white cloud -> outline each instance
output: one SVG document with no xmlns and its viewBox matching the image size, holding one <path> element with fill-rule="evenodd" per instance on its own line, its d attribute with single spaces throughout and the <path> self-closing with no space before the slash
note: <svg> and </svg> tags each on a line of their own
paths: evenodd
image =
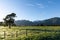
<svg viewBox="0 0 60 40">
<path fill-rule="evenodd" d="M 48 1 L 48 3 L 54 3 L 52 1 Z"/>
<path fill-rule="evenodd" d="M 37 4 L 36 5 L 40 8 L 45 8 L 45 6 L 43 4 L 39 3 Z"/>
<path fill-rule="evenodd" d="M 48 3 L 53 4 L 55 4 L 55 2 L 51 1 L 48 0 Z"/>
<path fill-rule="evenodd" d="M 44 7 L 46 6 L 41 3 L 33 4 L 29 3 L 31 4 L 27 4 L 25 5 L 30 6 L 34 7 L 32 6 L 40 8 L 46 8 Z"/>
<path fill-rule="evenodd" d="M 28 6 L 35 6 L 32 4 L 25 4 Z"/>
</svg>

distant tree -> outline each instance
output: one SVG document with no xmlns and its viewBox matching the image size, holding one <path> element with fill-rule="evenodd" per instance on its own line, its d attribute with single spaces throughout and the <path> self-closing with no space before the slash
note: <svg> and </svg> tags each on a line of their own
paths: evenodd
<svg viewBox="0 0 60 40">
<path fill-rule="evenodd" d="M 9 26 L 10 29 L 11 27 L 14 23 L 15 19 L 13 19 L 17 16 L 16 15 L 15 13 L 10 13 L 12 14 L 9 14 L 3 19 L 5 24 Z"/>
<path fill-rule="evenodd" d="M 42 23 L 41 26 L 44 26 Z"/>
<path fill-rule="evenodd" d="M 0 26 L 4 25 L 3 24 L 3 22 L 0 22 Z"/>
</svg>

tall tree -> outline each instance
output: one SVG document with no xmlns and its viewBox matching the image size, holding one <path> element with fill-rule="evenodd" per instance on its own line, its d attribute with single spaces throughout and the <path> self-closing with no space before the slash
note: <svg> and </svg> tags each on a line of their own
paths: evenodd
<svg viewBox="0 0 60 40">
<path fill-rule="evenodd" d="M 12 24 L 13 26 L 15 19 L 13 19 L 17 16 L 16 15 L 15 13 L 10 13 L 12 14 L 8 14 L 4 19 L 5 24 L 9 26 L 10 29 Z"/>
</svg>

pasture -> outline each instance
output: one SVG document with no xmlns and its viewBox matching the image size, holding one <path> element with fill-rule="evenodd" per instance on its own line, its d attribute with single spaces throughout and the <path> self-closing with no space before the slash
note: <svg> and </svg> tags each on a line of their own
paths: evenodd
<svg viewBox="0 0 60 40">
<path fill-rule="evenodd" d="M 47 39 L 51 40 L 57 40 L 57 36 L 58 37 L 60 37 L 60 26 L 19 26 L 21 27 L 15 26 L 17 27 L 12 26 L 10 30 L 8 27 L 6 27 L 0 26 L 0 40 L 49 40 Z M 55 38 L 56 38 L 56 39 L 55 39 Z"/>
</svg>

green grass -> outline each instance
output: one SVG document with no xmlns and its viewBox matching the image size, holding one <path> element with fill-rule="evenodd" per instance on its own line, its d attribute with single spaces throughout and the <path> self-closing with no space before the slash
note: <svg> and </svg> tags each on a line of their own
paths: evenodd
<svg viewBox="0 0 60 40">
<path fill-rule="evenodd" d="M 39 38 L 43 38 L 42 39 L 46 37 L 48 38 L 49 36 L 53 38 L 57 36 L 57 35 L 60 35 L 59 33 L 60 33 L 60 32 L 50 32 L 40 31 L 41 30 L 50 30 L 54 31 L 52 30 L 57 31 L 55 30 L 59 31 L 60 30 L 60 26 L 23 26 L 17 27 L 19 26 L 14 27 L 14 26 L 10 28 L 12 29 L 10 29 L 7 27 L 0 26 L 0 39 L 3 40 L 3 39 L 8 40 L 17 40 L 15 39 L 20 40 L 20 39 L 24 40 L 29 39 L 30 40 L 31 37 L 32 39 L 33 40 L 40 40 L 38 39 L 42 40 Z M 28 30 L 27 33 L 27 37 L 26 34 L 26 30 L 21 30 L 24 29 L 41 29 L 39 30 Z M 4 30 L 6 34 L 6 38 L 4 38 Z M 17 38 L 16 35 L 16 31 L 18 31 L 17 34 Z M 36 38 L 37 39 L 35 39 L 35 38 Z M 55 40 L 55 39 L 54 38 L 54 40 Z M 56 38 L 56 40 L 57 40 L 57 39 Z M 60 36 L 59 36 L 59 37 L 60 37 Z"/>
</svg>

